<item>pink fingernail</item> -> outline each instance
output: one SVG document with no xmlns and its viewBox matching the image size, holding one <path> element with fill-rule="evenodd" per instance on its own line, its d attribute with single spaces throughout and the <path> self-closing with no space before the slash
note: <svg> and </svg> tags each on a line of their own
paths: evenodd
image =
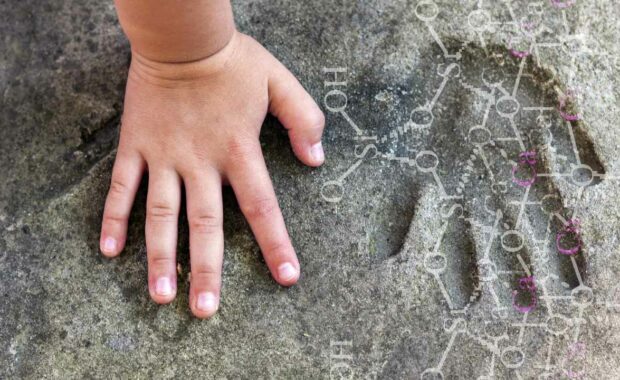
<svg viewBox="0 0 620 380">
<path fill-rule="evenodd" d="M 297 270 L 294 268 L 292 264 L 288 263 L 282 263 L 278 268 L 278 275 L 281 280 L 288 281 L 292 280 L 296 278 L 298 274 Z"/>
<path fill-rule="evenodd" d="M 104 241 L 103 247 L 103 251 L 106 253 L 114 253 L 116 249 L 117 245 L 117 243 L 115 239 L 111 237 L 107 237 Z"/>
<path fill-rule="evenodd" d="M 155 292 L 157 295 L 163 296 L 167 296 L 172 294 L 173 293 L 172 284 L 169 278 L 165 277 L 160 277 L 157 281 L 156 283 Z"/>
<path fill-rule="evenodd" d="M 210 292 L 203 292 L 198 295 L 196 306 L 197 309 L 206 312 L 216 312 L 217 308 L 216 298 L 214 294 Z"/>
<path fill-rule="evenodd" d="M 318 161 L 323 161 L 324 159 L 324 151 L 322 147 L 322 144 L 323 143 L 319 142 L 317 143 L 311 147 L 311 153 L 315 160 Z"/>
</svg>

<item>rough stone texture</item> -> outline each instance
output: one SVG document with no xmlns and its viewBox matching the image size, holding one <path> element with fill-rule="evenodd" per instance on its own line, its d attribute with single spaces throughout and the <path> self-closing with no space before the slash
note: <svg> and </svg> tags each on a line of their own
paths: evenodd
<svg viewBox="0 0 620 380">
<path fill-rule="evenodd" d="M 618 265 L 620 153 L 618 86 L 620 4 L 610 0 L 592 2 L 526 1 L 261 1 L 233 2 L 239 29 L 256 37 L 294 72 L 327 113 L 326 165 L 319 169 L 304 168 L 291 153 L 284 130 L 271 118 L 266 121 L 261 139 L 283 211 L 304 271 L 299 285 L 285 290 L 272 281 L 231 192 L 226 191 L 224 287 L 220 312 L 210 322 L 193 319 L 187 307 L 187 281 L 179 285 L 179 297 L 169 307 L 152 304 L 146 288 L 146 263 L 143 233 L 145 185 L 135 205 L 127 249 L 120 258 L 108 262 L 97 253 L 99 224 L 113 160 L 129 52 L 110 1 L 46 1 L 0 2 L 0 159 L 4 180 L 0 186 L 0 378 L 172 378 L 186 375 L 207 378 L 414 378 L 618 378 L 620 290 L 617 285 Z M 582 247 L 574 257 L 557 254 L 556 237 L 572 217 L 580 220 Z M 512 294 L 528 271 L 535 277 L 537 305 L 527 315 L 513 307 Z M 539 176 L 532 186 L 519 186 L 511 176 L 527 180 L 531 166 L 516 163 L 522 151 L 536 151 L 536 173 L 565 175 Z M 188 269 L 187 224 L 180 223 L 179 261 L 186 281 Z M 561 109 L 582 119 L 566 123 L 557 110 L 569 88 L 578 94 Z M 508 49 L 527 50 L 533 27 L 539 48 L 523 60 Z M 347 86 L 328 85 L 335 78 L 323 68 L 347 68 L 337 75 Z M 345 112 L 360 131 L 360 136 L 336 108 L 342 105 L 347 96 Z M 340 194 L 332 184 L 351 167 Z M 514 300 L 527 305 L 528 293 L 522 288 Z M 560 239 L 564 246 L 578 238 L 570 233 Z M 442 188 L 427 169 L 435 164 Z M 432 101 L 432 116 L 417 109 Z M 509 99 L 518 77 L 517 104 Z M 513 140 L 516 128 L 525 147 Z M 490 133 L 474 128 L 484 124 Z"/>
</svg>

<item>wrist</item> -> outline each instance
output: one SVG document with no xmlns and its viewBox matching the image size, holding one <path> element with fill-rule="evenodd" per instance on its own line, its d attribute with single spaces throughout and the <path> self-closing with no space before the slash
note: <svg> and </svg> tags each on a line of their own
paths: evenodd
<svg viewBox="0 0 620 380">
<path fill-rule="evenodd" d="M 144 81 L 155 85 L 167 87 L 174 87 L 183 86 L 186 84 L 196 85 L 202 81 L 211 79 L 218 73 L 231 68 L 234 64 L 236 55 L 238 54 L 239 46 L 243 41 L 244 35 L 235 30 L 230 38 L 225 45 L 216 52 L 206 57 L 190 61 L 166 62 L 155 60 L 143 55 L 138 51 L 132 49 L 132 59 L 129 74 L 129 79 L 132 80 Z"/>
<path fill-rule="evenodd" d="M 115 0 L 117 11 L 121 25 L 130 42 L 132 51 L 153 62 L 172 63 L 182 63 L 202 60 L 215 54 L 228 45 L 236 31 L 231 6 L 229 0 L 189 0 L 179 1 L 157 0 Z"/>
</svg>

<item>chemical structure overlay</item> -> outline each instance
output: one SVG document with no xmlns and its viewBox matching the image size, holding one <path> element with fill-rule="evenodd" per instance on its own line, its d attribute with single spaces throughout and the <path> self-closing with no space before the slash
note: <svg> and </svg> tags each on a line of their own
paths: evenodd
<svg viewBox="0 0 620 380">
<path fill-rule="evenodd" d="M 506 1 L 494 2 L 478 1 L 463 19 L 471 35 L 467 41 L 443 37 L 436 31 L 441 7 L 431 0 L 417 2 L 414 14 L 428 32 L 429 44 L 416 66 L 413 77 L 399 83 L 382 83 L 381 73 L 358 77 L 373 84 L 352 83 L 347 67 L 324 67 L 325 82 L 323 104 L 330 122 L 347 132 L 354 148 L 348 166 L 321 183 L 320 194 L 325 202 L 336 207 L 345 201 L 355 178 L 368 163 L 384 168 L 396 166 L 410 175 L 417 194 L 426 194 L 411 202 L 432 202 L 435 238 L 429 250 L 414 253 L 420 271 L 429 278 L 445 311 L 441 317 L 444 337 L 442 355 L 432 360 L 420 374 L 422 380 L 454 378 L 464 354 L 474 349 L 485 353 L 488 362 L 471 378 L 484 379 L 507 378 L 588 378 L 583 359 L 588 355 L 587 336 L 598 332 L 588 316 L 594 308 L 607 308 L 609 303 L 587 284 L 588 252 L 580 234 L 585 192 L 605 181 L 617 182 L 620 177 L 606 172 L 579 108 L 580 88 L 577 76 L 561 82 L 555 70 L 541 65 L 540 55 L 547 51 L 559 52 L 574 61 L 581 55 L 593 54 L 585 37 L 571 34 L 567 15 L 574 1 L 553 1 L 537 6 Z M 361 107 L 352 93 L 369 100 L 376 105 Z M 488 42 L 490 34 L 502 34 L 502 44 Z M 381 106 L 396 96 L 396 106 Z M 404 239 L 417 239 L 413 228 Z M 355 116 L 365 111 L 364 124 Z"/>
</svg>

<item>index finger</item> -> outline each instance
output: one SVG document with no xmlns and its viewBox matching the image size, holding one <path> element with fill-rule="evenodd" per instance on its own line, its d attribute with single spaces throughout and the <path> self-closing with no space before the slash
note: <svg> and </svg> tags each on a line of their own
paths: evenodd
<svg viewBox="0 0 620 380">
<path fill-rule="evenodd" d="M 300 268 L 295 252 L 290 240 L 264 160 L 258 140 L 241 145 L 235 144 L 229 151 L 229 159 L 231 164 L 227 167 L 227 172 L 230 183 L 235 193 L 242 212 L 248 221 L 258 243 L 272 275 L 280 285 L 289 286 L 295 284 L 299 278 Z"/>
</svg>

